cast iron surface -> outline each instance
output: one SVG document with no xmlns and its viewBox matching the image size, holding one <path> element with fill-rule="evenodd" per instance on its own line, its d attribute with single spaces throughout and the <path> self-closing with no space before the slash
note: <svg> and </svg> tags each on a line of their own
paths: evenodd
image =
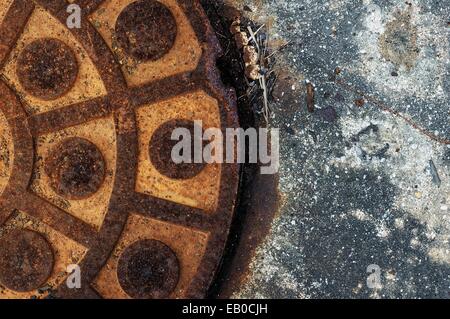
<svg viewBox="0 0 450 319">
<path fill-rule="evenodd" d="M 99 297 L 108 298 L 196 298 L 205 296 L 221 260 L 233 214 L 239 178 L 238 165 L 177 165 L 167 162 L 168 148 L 172 146 L 166 131 L 177 123 L 190 128 L 193 120 L 203 120 L 204 126 L 238 127 L 235 93 L 221 84 L 215 62 L 221 50 L 199 3 L 185 0 L 137 1 L 127 0 L 77 1 L 82 10 L 81 29 L 66 27 L 68 1 L 0 0 L 0 199 L 0 255 L 4 257 L 0 265 L 1 298 L 42 298 L 46 297 L 77 298 Z M 79 264 L 81 272 L 81 289 L 71 289 L 66 284 L 68 265 Z"/>
</svg>

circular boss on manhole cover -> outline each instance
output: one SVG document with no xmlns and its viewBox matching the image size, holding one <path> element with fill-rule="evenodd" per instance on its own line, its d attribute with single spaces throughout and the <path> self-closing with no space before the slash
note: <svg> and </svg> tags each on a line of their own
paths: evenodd
<svg viewBox="0 0 450 319">
<path fill-rule="evenodd" d="M 96 1 L 81 7 L 81 28 L 67 28 L 68 15 L 65 1 L 0 0 L 0 162 L 0 297 L 15 298 L 45 297 L 50 293 L 57 297 L 164 298 L 201 297 L 206 293 L 222 256 L 232 217 L 238 182 L 238 165 L 204 164 L 177 164 L 171 161 L 171 131 L 179 127 L 192 132 L 196 121 L 202 121 L 203 129 L 234 127 L 238 125 L 234 98 L 222 85 L 212 80 L 217 50 L 216 40 L 198 1 L 172 0 L 112 0 Z M 73 289 L 65 283 L 73 264 L 79 265 L 81 288 Z"/>
</svg>

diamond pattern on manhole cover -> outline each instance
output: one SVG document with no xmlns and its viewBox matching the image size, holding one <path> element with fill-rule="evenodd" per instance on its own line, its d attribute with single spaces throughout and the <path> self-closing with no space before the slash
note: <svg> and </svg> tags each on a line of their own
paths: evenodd
<svg viewBox="0 0 450 319">
<path fill-rule="evenodd" d="M 202 120 L 204 129 L 238 127 L 234 93 L 222 86 L 214 64 L 220 49 L 198 1 L 184 0 L 111 0 L 79 1 L 82 14 L 81 28 L 67 28 L 67 2 L 58 0 L 0 0 L 0 289 L 0 298 L 62 297 L 147 298 L 176 298 L 205 296 L 220 262 L 232 219 L 238 182 L 238 166 L 233 164 L 176 164 L 170 162 L 171 132 L 176 126 L 193 130 L 195 120 Z M 81 288 L 72 289 L 65 283 L 69 275 L 68 265 L 80 266 Z"/>
</svg>

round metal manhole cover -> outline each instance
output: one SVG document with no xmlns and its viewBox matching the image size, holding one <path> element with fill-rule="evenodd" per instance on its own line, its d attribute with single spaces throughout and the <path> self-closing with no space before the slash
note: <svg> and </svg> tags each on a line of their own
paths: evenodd
<svg viewBox="0 0 450 319">
<path fill-rule="evenodd" d="M 52 296 L 64 298 L 188 298 L 205 296 L 219 265 L 230 228 L 238 185 L 238 166 L 234 164 L 176 164 L 170 161 L 171 131 L 178 127 L 193 131 L 196 121 L 201 121 L 203 129 L 238 127 L 234 93 L 221 85 L 215 63 L 220 49 L 198 1 L 178 0 L 128 0 L 80 1 L 80 6 L 60 1 L 0 0 L 0 257 L 0 298 L 42 298 Z M 77 26 L 78 8 L 81 18 Z"/>
</svg>

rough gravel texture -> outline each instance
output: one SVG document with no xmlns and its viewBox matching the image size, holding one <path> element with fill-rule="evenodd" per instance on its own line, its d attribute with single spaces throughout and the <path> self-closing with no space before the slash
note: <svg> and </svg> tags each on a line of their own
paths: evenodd
<svg viewBox="0 0 450 319">
<path fill-rule="evenodd" d="M 281 128 L 281 173 L 280 190 L 284 198 L 279 217 L 273 222 L 271 234 L 260 247 L 252 263 L 249 278 L 235 293 L 234 297 L 294 298 L 450 298 L 450 105 L 449 101 L 450 89 L 450 7 L 448 1 L 418 0 L 403 1 L 397 0 L 293 0 L 241 1 L 229 0 L 237 7 L 244 10 L 249 17 L 268 26 L 274 47 L 291 42 L 278 56 L 278 83 L 274 91 L 272 126 Z M 381 272 L 381 288 L 373 289 L 367 286 L 367 267 L 372 264 L 379 265 Z M 306 85 L 309 81 L 316 87 L 315 112 L 309 113 L 306 106 Z"/>
</svg>

